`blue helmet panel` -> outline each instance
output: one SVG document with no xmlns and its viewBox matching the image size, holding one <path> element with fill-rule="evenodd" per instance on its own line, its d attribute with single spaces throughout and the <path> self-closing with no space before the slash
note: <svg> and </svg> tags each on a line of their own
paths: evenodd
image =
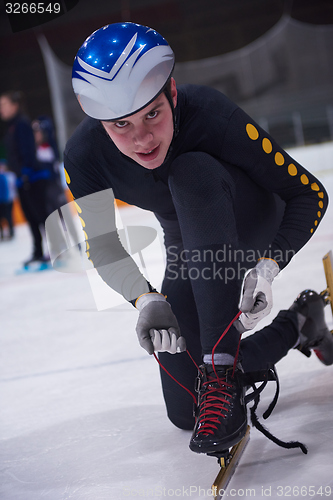
<svg viewBox="0 0 333 500">
<path fill-rule="evenodd" d="M 73 87 L 83 109 L 87 114 L 98 119 L 115 119 L 136 112 L 150 102 L 161 90 L 170 77 L 174 64 L 174 55 L 166 40 L 154 30 L 145 26 L 132 23 L 117 23 L 102 27 L 87 38 L 79 50 L 74 62 L 72 75 Z"/>
</svg>

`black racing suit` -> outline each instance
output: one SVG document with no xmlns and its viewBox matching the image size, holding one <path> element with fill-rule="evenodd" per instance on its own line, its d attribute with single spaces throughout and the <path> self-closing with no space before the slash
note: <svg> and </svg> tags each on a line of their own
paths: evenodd
<svg viewBox="0 0 333 500">
<path fill-rule="evenodd" d="M 321 183 L 278 146 L 275 141 L 235 104 L 218 91 L 205 87 L 188 85 L 179 87 L 177 106 L 175 111 L 178 128 L 165 161 L 159 168 L 149 171 L 118 151 L 99 121 L 87 118 L 81 123 L 68 143 L 65 152 L 65 165 L 69 187 L 81 210 L 89 245 L 89 256 L 105 281 L 130 301 L 152 289 L 120 244 L 115 232 L 113 201 L 93 199 L 87 195 L 112 188 L 115 198 L 153 212 L 164 229 L 167 265 L 161 292 L 166 295 L 178 320 L 189 350 L 198 363 L 203 354 L 209 354 L 223 331 L 237 312 L 242 280 L 246 269 L 254 267 L 259 257 L 272 257 L 282 270 L 314 233 L 327 207 L 327 194 Z M 260 369 L 281 359 L 296 342 L 298 333 L 295 315 L 288 311 L 282 311 L 270 326 L 243 340 L 241 344 L 241 357 L 245 371 Z M 162 374 L 163 389 L 169 416 L 177 426 L 192 428 L 191 401 L 174 382 Z M 160 360 L 183 384 L 192 389 L 196 373 L 186 354 L 171 355 L 160 352 Z M 234 355 L 239 337 L 235 327 L 231 328 L 216 350 Z M 119 262 L 123 263 L 119 273 Z"/>
</svg>

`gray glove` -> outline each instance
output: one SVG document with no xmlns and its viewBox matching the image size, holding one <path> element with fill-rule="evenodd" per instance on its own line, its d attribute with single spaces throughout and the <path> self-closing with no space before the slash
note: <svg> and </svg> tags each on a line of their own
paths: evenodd
<svg viewBox="0 0 333 500">
<path fill-rule="evenodd" d="M 259 321 L 270 313 L 273 305 L 273 300 L 271 287 L 274 279 L 279 272 L 279 266 L 273 259 L 262 258 L 254 268 L 248 271 L 244 278 L 240 301 L 239 308 L 242 313 L 239 318 L 234 324 L 237 329 L 240 333 L 253 329 Z"/>
<path fill-rule="evenodd" d="M 139 317 L 137 322 L 136 329 L 140 345 L 150 354 L 153 354 L 155 350 L 161 352 L 165 351 L 174 354 L 177 352 L 182 352 L 186 350 L 186 343 L 184 337 L 181 336 L 179 326 L 176 318 L 173 313 L 170 305 L 162 294 L 156 293 L 146 293 L 138 298 L 135 305 L 139 312 Z"/>
</svg>

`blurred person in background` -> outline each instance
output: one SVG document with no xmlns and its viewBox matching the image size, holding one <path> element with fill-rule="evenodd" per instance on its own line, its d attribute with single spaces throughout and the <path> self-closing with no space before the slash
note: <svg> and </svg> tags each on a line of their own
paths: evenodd
<svg viewBox="0 0 333 500">
<path fill-rule="evenodd" d="M 28 222 L 33 240 L 33 250 L 31 258 L 24 263 L 25 267 L 35 262 L 45 262 L 49 260 L 48 256 L 45 256 L 43 252 L 43 241 L 41 227 L 47 217 L 46 200 L 46 188 L 50 173 L 47 169 L 40 168 L 36 158 L 36 151 L 34 135 L 29 118 L 24 114 L 23 95 L 21 91 L 8 91 L 1 94 L 0 99 L 0 118 L 7 124 L 7 130 L 4 141 L 7 156 L 8 168 L 16 174 L 17 178 L 17 186 L 19 198 L 23 212 Z"/>
<path fill-rule="evenodd" d="M 3 228 L 1 224 L 2 218 L 6 221 L 8 225 L 8 238 L 10 239 L 14 237 L 14 229 L 12 213 L 13 207 L 13 203 L 16 196 L 16 175 L 8 170 L 7 165 L 5 160 L 0 159 L 0 235 L 3 240 Z"/>
<path fill-rule="evenodd" d="M 46 187 L 46 207 L 48 215 L 68 202 L 61 182 L 60 171 L 60 158 L 59 151 L 55 135 L 55 131 L 52 119 L 49 117 L 44 115 L 36 118 L 32 123 L 36 147 L 36 158 L 40 169 L 45 170 L 49 172 L 49 180 Z"/>
<path fill-rule="evenodd" d="M 60 169 L 62 166 L 60 159 L 59 149 L 57 144 L 55 130 L 52 119 L 44 115 L 38 117 L 32 122 L 32 126 L 34 134 L 36 147 L 36 157 L 39 169 L 49 172 L 49 177 L 45 187 L 45 193 L 46 215 L 47 217 L 57 210 L 61 220 L 63 216 L 59 209 L 68 202 L 62 182 L 61 178 Z M 74 221 L 69 213 L 66 218 L 66 228 L 73 241 L 78 241 L 77 230 Z M 63 251 L 67 250 L 67 244 L 65 240 L 62 240 L 62 245 Z M 62 266 L 66 263 L 63 259 L 57 263 Z M 49 220 L 49 224 L 53 224 L 54 220 Z M 79 243 L 78 247 L 80 250 L 81 246 Z M 62 259 L 65 257 L 62 254 Z"/>
</svg>

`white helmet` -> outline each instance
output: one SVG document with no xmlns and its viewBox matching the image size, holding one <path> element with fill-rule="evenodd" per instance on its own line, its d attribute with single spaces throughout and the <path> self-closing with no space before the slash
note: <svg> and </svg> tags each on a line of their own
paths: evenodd
<svg viewBox="0 0 333 500">
<path fill-rule="evenodd" d="M 169 80 L 174 67 L 174 53 L 165 39 L 153 29 L 138 24 L 128 23 L 116 23 L 102 27 L 87 38 L 79 50 L 75 58 L 72 75 L 72 83 L 74 91 L 84 112 L 95 119 L 104 120 L 113 120 L 123 118 L 136 112 L 145 107 L 159 95 Z"/>
</svg>

